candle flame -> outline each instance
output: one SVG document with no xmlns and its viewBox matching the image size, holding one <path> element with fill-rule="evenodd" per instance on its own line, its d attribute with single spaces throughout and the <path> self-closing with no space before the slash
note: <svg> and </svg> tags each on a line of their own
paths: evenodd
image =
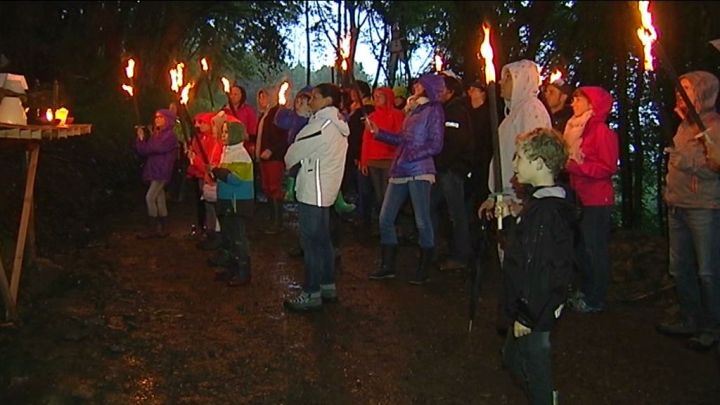
<svg viewBox="0 0 720 405">
<path fill-rule="evenodd" d="M 52 122 L 54 118 L 54 117 L 52 109 L 49 108 L 46 110 L 45 117 L 48 122 Z"/>
<path fill-rule="evenodd" d="M 563 78 L 562 72 L 558 69 L 555 70 L 555 71 L 551 73 L 549 80 L 550 84 L 554 83 L 559 80 Z"/>
<path fill-rule="evenodd" d="M 134 96 L 134 88 L 131 86 L 123 84 L 122 87 L 122 89 L 128 93 L 131 97 Z"/>
<path fill-rule="evenodd" d="M 132 79 L 134 76 L 135 61 L 132 58 L 127 61 L 127 65 L 125 69 L 126 74 L 127 78 Z"/>
<path fill-rule="evenodd" d="M 186 105 L 188 105 L 187 104 L 189 100 L 189 93 L 190 89 L 194 86 L 194 82 L 188 82 L 182 89 L 180 96 L 180 103 Z"/>
<path fill-rule="evenodd" d="M 643 45 L 644 49 L 644 69 L 647 71 L 653 71 L 654 69 L 653 63 L 654 59 L 652 55 L 652 44 L 656 41 L 658 36 L 652 21 L 652 15 L 649 11 L 649 1 L 638 1 L 638 8 L 641 14 L 642 26 L 637 30 L 637 34 Z"/>
<path fill-rule="evenodd" d="M 228 79 L 226 77 L 222 77 L 221 80 L 223 87 L 223 89 L 225 93 L 229 93 L 230 91 L 230 83 Z"/>
<path fill-rule="evenodd" d="M 480 54 L 484 61 L 486 83 L 489 84 L 496 80 L 496 75 L 495 68 L 493 63 L 493 59 L 494 55 L 493 49 L 490 43 L 490 25 L 484 22 L 482 27 L 484 34 L 484 38 L 482 43 L 480 47 Z"/>
<path fill-rule="evenodd" d="M 350 34 L 346 34 L 341 40 L 340 49 L 340 54 L 342 59 L 341 66 L 342 70 L 345 71 L 348 69 L 348 64 L 347 60 L 350 56 L 351 36 Z"/>
<path fill-rule="evenodd" d="M 207 72 L 209 69 L 209 67 L 207 59 L 203 57 L 200 61 L 202 68 L 203 71 Z"/>
<path fill-rule="evenodd" d="M 175 68 L 171 69 L 170 68 L 171 86 L 172 91 L 178 93 L 183 86 L 183 70 L 185 66 L 184 63 L 178 63 Z"/>
<path fill-rule="evenodd" d="M 278 101 L 280 105 L 285 105 L 287 102 L 286 93 L 289 87 L 289 83 L 285 80 L 281 85 L 279 90 L 278 97 Z"/>
<path fill-rule="evenodd" d="M 443 62 L 442 57 L 438 54 L 436 54 L 434 58 L 435 71 L 437 72 L 441 72 L 443 68 Z"/>
</svg>

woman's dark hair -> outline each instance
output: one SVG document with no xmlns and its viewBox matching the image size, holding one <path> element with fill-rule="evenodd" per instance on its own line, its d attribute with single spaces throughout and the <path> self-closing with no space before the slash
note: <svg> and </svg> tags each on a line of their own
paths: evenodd
<svg viewBox="0 0 720 405">
<path fill-rule="evenodd" d="M 314 88 L 320 93 L 323 98 L 330 97 L 332 101 L 331 105 L 337 108 L 340 108 L 341 98 L 341 92 L 339 87 L 333 84 L 329 83 L 321 83 Z"/>
<path fill-rule="evenodd" d="M 230 87 L 233 88 L 238 88 L 241 92 L 241 96 L 240 100 L 239 105 L 243 105 L 245 102 L 247 98 L 247 93 L 244 87 L 239 84 L 236 82 Z"/>
</svg>

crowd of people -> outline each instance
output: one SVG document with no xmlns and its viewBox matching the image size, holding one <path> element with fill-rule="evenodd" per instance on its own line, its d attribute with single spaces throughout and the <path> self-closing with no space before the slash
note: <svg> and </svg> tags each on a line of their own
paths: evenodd
<svg viewBox="0 0 720 405">
<path fill-rule="evenodd" d="M 265 232 L 271 235 L 283 231 L 283 213 L 289 202 L 296 204 L 299 224 L 298 245 L 290 254 L 303 257 L 305 276 L 302 292 L 284 302 L 286 309 L 297 312 L 315 310 L 338 299 L 335 275 L 338 217 L 346 216 L 378 239 L 380 262 L 367 276 L 380 282 L 397 277 L 396 257 L 400 245 L 418 244 L 418 262 L 408 282 L 417 286 L 429 282 L 432 267 L 442 271 L 467 269 L 477 258 L 476 234 L 484 231 L 477 225 L 498 217 L 505 219 L 497 250 L 503 276 L 502 307 L 508 336 L 502 353 L 506 366 L 521 377 L 532 403 L 552 403 L 554 397 L 550 361 L 550 331 L 566 306 L 582 314 L 606 311 L 611 269 L 608 242 L 615 196 L 612 180 L 619 165 L 619 139 L 607 123 L 614 101 L 609 91 L 595 85 L 573 88 L 562 80 L 542 84 L 537 63 L 524 59 L 502 67 L 499 92 L 504 104 L 498 132 L 499 155 L 494 155 L 489 103 L 485 84 L 475 80 L 465 85 L 452 71 L 419 76 L 407 100 L 388 87 L 372 88 L 360 80 L 347 90 L 330 83 L 300 89 L 289 106 L 277 103 L 278 86 L 264 88 L 257 93 L 257 110 L 248 104 L 246 90 L 236 83 L 231 89 L 228 103 L 220 112 L 206 112 L 195 115 L 196 135 L 182 148 L 175 137 L 176 112 L 158 109 L 151 135 L 138 129 L 136 149 L 146 159 L 142 178 L 149 185 L 146 200 L 150 224 L 139 238 L 167 237 L 165 192 L 176 158 L 186 153 L 197 204 L 197 230 L 205 239 L 198 246 L 215 252 L 208 262 L 220 268 L 215 278 L 235 287 L 251 282 L 251 252 L 245 232 L 247 221 L 254 221 L 253 207 L 260 190 L 271 207 L 271 218 Z M 676 111 L 682 120 L 670 151 L 665 196 L 669 210 L 670 272 L 676 283 L 682 319 L 657 326 L 662 334 L 690 336 L 690 346 L 710 349 L 720 338 L 720 168 L 715 145 L 720 143 L 720 117 L 715 110 L 719 79 L 707 72 L 691 72 L 681 77 L 681 83 L 708 130 L 702 134 L 678 94 Z"/>
</svg>

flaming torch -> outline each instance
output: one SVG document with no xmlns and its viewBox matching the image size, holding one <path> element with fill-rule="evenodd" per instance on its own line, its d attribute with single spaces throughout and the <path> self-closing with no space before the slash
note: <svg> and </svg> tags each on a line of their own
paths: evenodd
<svg viewBox="0 0 720 405">
<path fill-rule="evenodd" d="M 136 122 L 140 123 L 140 116 L 138 104 L 137 97 L 135 97 L 135 90 L 134 75 L 136 62 L 133 58 L 127 59 L 127 64 L 125 68 L 125 76 L 129 79 L 130 85 L 123 84 L 122 89 L 127 92 L 133 101 L 134 110 Z"/>
<path fill-rule="evenodd" d="M 436 74 L 442 72 L 443 68 L 443 61 L 442 57 L 438 54 L 435 54 L 434 59 L 434 66 Z"/>
<path fill-rule="evenodd" d="M 490 25 L 487 23 L 483 23 L 484 38 L 481 44 L 479 57 L 484 61 L 484 66 L 485 80 L 487 85 L 493 148 L 493 170 L 494 190 L 496 197 L 496 203 L 502 202 L 503 183 L 502 180 L 501 158 L 499 146 L 499 138 L 498 129 L 499 121 L 497 111 L 496 76 L 495 69 L 493 61 L 494 55 L 493 49 L 490 43 Z M 500 231 L 502 228 L 502 216 L 498 216 L 497 221 L 497 226 Z"/>
<path fill-rule="evenodd" d="M 214 100 L 210 82 L 210 69 L 209 64 L 206 58 L 204 56 L 200 61 L 201 66 L 202 70 L 204 73 L 207 86 L 208 93 L 211 105 L 211 109 L 215 110 L 214 109 Z"/>
<path fill-rule="evenodd" d="M 344 84 L 344 81 L 347 76 L 348 71 L 349 67 L 348 59 L 350 56 L 351 39 L 351 35 L 348 33 L 342 37 L 339 50 L 341 63 L 340 64 L 342 75 L 339 79 L 340 84 Z"/>
<path fill-rule="evenodd" d="M 226 94 L 228 107 L 229 107 L 234 117 L 236 117 L 237 116 L 235 108 L 230 98 L 230 91 L 231 87 L 230 82 L 226 77 L 222 77 L 221 80 L 225 94 Z"/>
<path fill-rule="evenodd" d="M 289 87 L 289 83 L 285 80 L 281 85 L 278 94 L 278 103 L 283 106 L 287 104 L 287 99 L 286 94 Z"/>
<path fill-rule="evenodd" d="M 549 80 L 550 85 L 551 84 L 561 81 L 563 77 L 562 72 L 558 69 L 555 70 L 555 71 L 551 73 Z"/>
</svg>

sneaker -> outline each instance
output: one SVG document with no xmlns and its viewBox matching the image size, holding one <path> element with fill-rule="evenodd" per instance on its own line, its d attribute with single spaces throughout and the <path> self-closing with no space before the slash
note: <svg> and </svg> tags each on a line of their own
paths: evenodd
<svg viewBox="0 0 720 405">
<path fill-rule="evenodd" d="M 336 286 L 333 282 L 333 284 L 320 284 L 322 303 L 328 302 L 333 303 L 338 301 Z"/>
<path fill-rule="evenodd" d="M 573 310 L 580 313 L 598 313 L 603 312 L 605 308 L 602 306 L 592 306 L 588 304 L 584 298 L 579 298 L 576 300 L 570 302 L 570 305 Z"/>
<path fill-rule="evenodd" d="M 696 325 L 690 322 L 684 321 L 677 322 L 668 322 L 660 324 L 656 326 L 656 330 L 661 333 L 666 335 L 675 336 L 691 336 L 696 335 L 698 331 Z"/>
<path fill-rule="evenodd" d="M 284 307 L 290 311 L 297 312 L 303 312 L 317 310 L 321 309 L 322 305 L 322 301 L 321 292 L 312 293 L 308 293 L 304 291 L 299 294 L 293 298 L 284 301 Z"/>
<path fill-rule="evenodd" d="M 687 344 L 689 348 L 698 351 L 707 351 L 713 348 L 717 344 L 720 337 L 718 334 L 709 332 L 701 332 L 701 333 L 689 339 Z"/>
</svg>

